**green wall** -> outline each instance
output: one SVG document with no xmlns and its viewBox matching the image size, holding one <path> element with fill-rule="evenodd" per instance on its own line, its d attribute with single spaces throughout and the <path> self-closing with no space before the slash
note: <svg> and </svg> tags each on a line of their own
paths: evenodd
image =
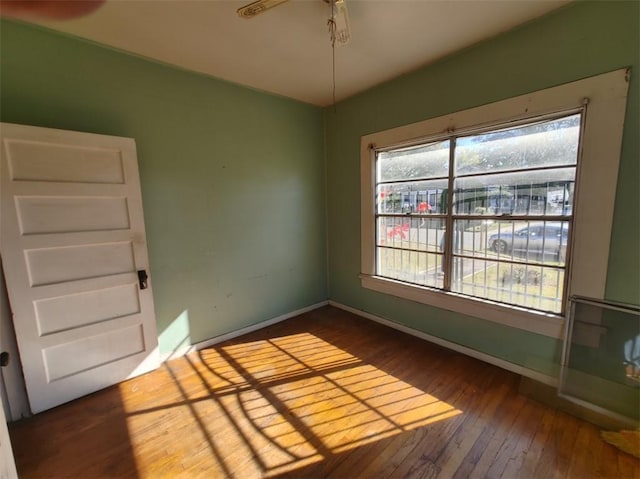
<svg viewBox="0 0 640 479">
<path fill-rule="evenodd" d="M 167 352 L 186 344 L 201 341 L 326 300 L 326 253 L 323 114 L 321 109 L 158 64 L 35 27 L 9 21 L 1 21 L 0 121 L 129 137 L 136 139 L 153 287 L 161 352 Z"/>
<path fill-rule="evenodd" d="M 639 124 L 639 2 L 579 2 L 417 71 L 372 89 L 325 111 L 327 127 L 327 191 L 329 246 L 329 286 L 331 299 L 508 361 L 555 376 L 561 348 L 559 341 L 363 289 L 360 285 L 360 173 L 359 143 L 363 135 L 485 104 L 628 66 L 633 68 L 628 101 L 607 283 L 607 299 L 640 305 L 640 219 L 638 186 L 640 177 L 638 136 Z"/>
</svg>

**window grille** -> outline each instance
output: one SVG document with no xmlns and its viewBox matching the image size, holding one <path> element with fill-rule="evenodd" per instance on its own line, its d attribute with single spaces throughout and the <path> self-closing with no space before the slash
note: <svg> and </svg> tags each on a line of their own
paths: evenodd
<svg viewBox="0 0 640 479">
<path fill-rule="evenodd" d="M 570 239 L 583 112 L 576 110 L 564 114 L 447 136 L 403 146 L 386 148 L 375 152 L 375 259 L 377 276 L 412 284 L 556 314 L 564 313 Z"/>
</svg>

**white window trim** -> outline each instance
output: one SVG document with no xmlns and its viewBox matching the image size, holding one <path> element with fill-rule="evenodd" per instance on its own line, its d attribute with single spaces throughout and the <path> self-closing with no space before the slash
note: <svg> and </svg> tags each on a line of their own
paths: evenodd
<svg viewBox="0 0 640 479">
<path fill-rule="evenodd" d="M 576 109 L 588 104 L 584 121 L 584 131 L 577 175 L 571 253 L 569 259 L 567 296 L 576 295 L 597 299 L 604 299 L 614 207 L 630 69 L 622 69 L 570 83 L 478 107 L 363 136 L 361 142 L 361 284 L 364 288 L 552 337 L 562 338 L 564 331 L 564 316 L 539 312 L 430 288 L 413 285 L 375 275 L 375 153 L 372 147 L 383 149 L 412 143 L 449 132 L 455 132 Z M 588 199 L 589 192 L 598 191 L 597 201 Z"/>
</svg>

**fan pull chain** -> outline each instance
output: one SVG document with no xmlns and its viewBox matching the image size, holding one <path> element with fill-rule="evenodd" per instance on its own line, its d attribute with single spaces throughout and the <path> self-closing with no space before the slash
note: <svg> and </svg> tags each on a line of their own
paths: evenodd
<svg viewBox="0 0 640 479">
<path fill-rule="evenodd" d="M 335 114 L 336 111 L 336 79 L 335 56 L 336 28 L 335 15 L 335 10 L 334 6 L 335 0 L 329 0 L 328 4 L 330 9 L 330 17 L 327 22 L 332 50 L 332 105 Z"/>
</svg>

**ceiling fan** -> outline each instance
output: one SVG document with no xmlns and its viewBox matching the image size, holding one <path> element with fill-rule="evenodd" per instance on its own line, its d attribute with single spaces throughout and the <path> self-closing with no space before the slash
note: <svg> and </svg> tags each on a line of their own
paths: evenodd
<svg viewBox="0 0 640 479">
<path fill-rule="evenodd" d="M 345 45 L 350 42 L 351 36 L 347 8 L 344 0 L 322 0 L 331 6 L 331 16 L 328 21 L 329 28 L 332 45 L 336 43 L 339 45 Z M 257 0 L 242 7 L 237 10 L 238 15 L 243 18 L 249 19 L 283 3 L 289 0 Z"/>
</svg>

